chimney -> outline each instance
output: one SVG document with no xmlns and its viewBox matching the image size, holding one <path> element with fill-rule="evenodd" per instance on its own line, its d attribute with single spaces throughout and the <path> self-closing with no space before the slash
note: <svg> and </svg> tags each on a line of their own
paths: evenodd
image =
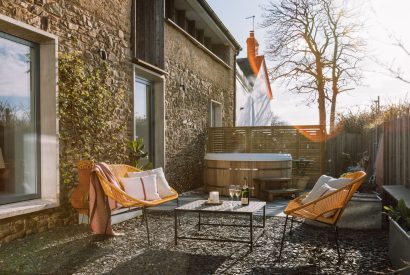
<svg viewBox="0 0 410 275">
<path fill-rule="evenodd" d="M 247 57 L 249 60 L 253 60 L 258 54 L 258 49 L 259 45 L 258 42 L 255 37 L 254 32 L 255 31 L 250 31 L 250 35 L 247 39 L 246 41 L 247 45 Z"/>
</svg>

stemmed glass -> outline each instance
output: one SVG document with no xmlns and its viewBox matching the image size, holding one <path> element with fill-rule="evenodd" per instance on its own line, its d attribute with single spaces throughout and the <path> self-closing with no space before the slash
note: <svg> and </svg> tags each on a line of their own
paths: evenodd
<svg viewBox="0 0 410 275">
<path fill-rule="evenodd" d="M 234 194 L 237 198 L 238 202 L 240 198 L 240 194 L 241 190 L 240 186 L 236 185 L 235 184 L 235 189 Z"/>
<path fill-rule="evenodd" d="M 229 194 L 231 198 L 231 206 L 233 203 L 233 198 L 235 194 L 236 196 L 235 189 L 236 191 L 236 186 L 234 185 L 229 185 Z"/>
</svg>

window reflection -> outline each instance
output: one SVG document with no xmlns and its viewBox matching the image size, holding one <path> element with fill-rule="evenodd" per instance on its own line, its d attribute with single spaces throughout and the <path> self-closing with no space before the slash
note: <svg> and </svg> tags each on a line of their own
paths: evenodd
<svg viewBox="0 0 410 275">
<path fill-rule="evenodd" d="M 152 99 L 153 95 L 152 90 L 152 83 L 143 79 L 137 78 L 135 82 L 134 93 L 134 134 L 135 138 L 143 138 L 144 142 L 144 151 L 148 153 L 149 161 L 153 163 L 153 150 L 152 148 L 153 144 L 152 139 L 153 135 L 152 122 L 152 116 L 153 112 L 152 103 Z"/>
<path fill-rule="evenodd" d="M 37 147 L 36 98 L 35 94 L 37 82 L 36 77 L 36 63 L 38 51 L 37 45 L 8 35 L 0 32 L 0 204 L 7 203 L 29 199 L 37 197 L 39 192 L 37 185 L 37 162 L 38 152 Z"/>
</svg>

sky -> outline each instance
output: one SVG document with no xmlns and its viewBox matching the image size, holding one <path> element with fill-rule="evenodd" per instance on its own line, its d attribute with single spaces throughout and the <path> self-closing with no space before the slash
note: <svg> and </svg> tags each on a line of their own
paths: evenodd
<svg viewBox="0 0 410 275">
<path fill-rule="evenodd" d="M 20 116 L 24 115 L 24 109 L 28 108 L 30 101 L 30 79 L 29 74 L 30 64 L 28 61 L 27 56 L 30 52 L 30 48 L 28 46 L 22 45 L 0 37 L 0 58 L 1 62 L 0 67 L 0 104 L 5 104 L 10 105 L 17 111 L 16 115 Z"/>
<path fill-rule="evenodd" d="M 393 45 L 390 35 L 397 37 L 410 48 L 409 14 L 410 0 L 396 0 L 392 1 L 382 0 L 368 0 L 362 8 L 361 19 L 366 24 L 361 34 L 368 44 L 367 49 L 368 55 L 376 58 L 384 63 L 393 64 L 402 68 L 410 79 L 410 57 L 405 55 L 400 49 Z M 379 95 L 381 105 L 410 99 L 410 85 L 388 76 L 384 69 L 369 59 L 364 65 L 363 69 L 364 75 L 363 84 L 351 92 L 339 94 L 337 112 L 356 111 L 362 109 L 370 108 Z M 263 6 L 268 4 L 269 0 L 209 0 L 207 1 L 243 48 L 238 57 L 246 57 L 246 40 L 252 27 L 252 20 L 244 18 L 255 15 L 255 34 L 260 45 L 258 54 L 263 54 L 266 43 L 266 29 L 261 28 L 260 24 L 263 20 Z M 271 84 L 274 96 L 273 111 L 282 120 L 290 124 L 319 124 L 317 104 L 306 106 L 307 98 L 303 95 L 287 92 L 285 87 L 276 82 Z M 269 69 L 269 60 L 267 64 Z"/>
</svg>

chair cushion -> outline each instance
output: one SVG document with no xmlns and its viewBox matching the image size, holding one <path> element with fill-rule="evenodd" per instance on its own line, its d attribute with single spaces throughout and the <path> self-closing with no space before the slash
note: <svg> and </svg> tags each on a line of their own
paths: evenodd
<svg viewBox="0 0 410 275">
<path fill-rule="evenodd" d="M 124 191 L 129 195 L 135 198 L 140 200 L 153 201 L 161 199 L 158 193 L 156 175 L 155 174 L 142 177 L 138 177 L 120 178 L 121 181 L 124 187 Z"/>
<path fill-rule="evenodd" d="M 162 166 L 161 168 L 152 169 L 154 170 L 150 170 L 139 172 L 129 172 L 127 173 L 129 178 L 136 177 L 141 177 L 155 174 L 157 177 L 157 187 L 159 196 L 162 198 L 168 197 L 174 194 L 165 177 Z"/>
<path fill-rule="evenodd" d="M 352 179 L 346 178 L 332 178 L 326 182 L 329 186 L 333 188 L 338 189 L 342 188 L 346 186 L 352 182 Z"/>
<path fill-rule="evenodd" d="M 302 202 L 304 204 L 306 204 L 315 200 L 323 196 L 333 192 L 337 190 L 337 189 L 330 186 L 326 183 L 323 183 L 320 187 L 316 189 L 314 193 L 312 192 L 310 192 L 307 196 Z"/>
<path fill-rule="evenodd" d="M 324 193 L 324 192 L 327 187 L 326 186 L 323 190 L 322 185 L 326 184 L 333 189 L 337 190 L 346 186 L 352 182 L 352 179 L 346 178 L 336 178 L 338 179 L 329 176 L 323 175 L 317 180 L 317 181 L 313 188 L 312 189 L 306 197 L 302 200 L 302 204 L 306 204 L 324 195 L 329 193 L 330 192 Z"/>
<path fill-rule="evenodd" d="M 305 204 L 311 201 L 314 201 L 310 198 L 312 197 L 316 198 L 315 199 L 320 197 L 321 192 L 320 191 L 320 187 L 331 179 L 333 178 L 331 177 L 326 175 L 322 175 L 317 181 L 310 192 L 309 193 L 301 202 L 303 203 L 301 204 Z"/>
</svg>

